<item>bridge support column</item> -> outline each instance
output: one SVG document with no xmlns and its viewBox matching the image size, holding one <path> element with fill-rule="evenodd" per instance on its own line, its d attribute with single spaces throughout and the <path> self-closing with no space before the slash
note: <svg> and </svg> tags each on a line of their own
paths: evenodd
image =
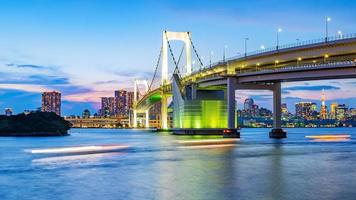
<svg viewBox="0 0 356 200">
<path fill-rule="evenodd" d="M 146 110 L 145 113 L 146 118 L 145 121 L 145 128 L 149 128 L 149 110 Z"/>
<path fill-rule="evenodd" d="M 161 105 L 161 129 L 168 129 L 168 103 L 167 99 L 168 100 L 166 95 L 162 94 Z"/>
<path fill-rule="evenodd" d="M 228 129 L 224 131 L 224 137 L 235 137 L 239 138 L 240 136 L 240 134 L 236 128 L 236 107 L 235 92 L 237 84 L 236 82 L 236 78 L 232 77 L 228 77 L 227 80 L 227 97 L 226 95 L 227 100 L 227 104 L 228 122 Z"/>
<path fill-rule="evenodd" d="M 196 84 L 192 84 L 191 89 L 191 94 L 192 100 L 195 100 L 197 97 L 197 85 Z"/>
<path fill-rule="evenodd" d="M 270 138 L 275 138 L 277 139 L 286 138 L 286 133 L 281 127 L 281 84 L 282 83 L 278 82 L 274 84 L 273 95 L 273 128 L 269 135 Z"/>
<path fill-rule="evenodd" d="M 133 110 L 133 127 L 136 128 L 137 128 L 137 111 L 135 110 Z"/>
</svg>

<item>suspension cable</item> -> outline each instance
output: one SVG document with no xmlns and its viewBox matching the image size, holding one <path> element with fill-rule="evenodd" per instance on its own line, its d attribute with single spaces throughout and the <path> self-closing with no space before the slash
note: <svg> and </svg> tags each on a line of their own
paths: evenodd
<svg viewBox="0 0 356 200">
<path fill-rule="evenodd" d="M 200 57 L 199 56 L 199 55 L 194 45 L 190 35 L 190 32 L 186 32 L 188 33 L 188 36 L 194 51 L 199 61 L 200 66 L 203 68 L 204 66 Z"/>
<path fill-rule="evenodd" d="M 161 59 L 163 46 L 161 46 L 158 58 L 155 69 L 153 76 L 151 81 L 147 92 L 148 92 L 150 91 L 153 84 L 153 82 L 157 74 L 158 69 L 159 65 Z"/>
</svg>

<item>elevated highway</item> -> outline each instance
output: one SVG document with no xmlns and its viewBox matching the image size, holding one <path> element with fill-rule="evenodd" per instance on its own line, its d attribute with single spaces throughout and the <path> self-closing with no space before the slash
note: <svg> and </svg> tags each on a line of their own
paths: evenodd
<svg viewBox="0 0 356 200">
<path fill-rule="evenodd" d="M 287 45 L 261 51 L 257 51 L 247 55 L 228 59 L 222 62 L 218 62 L 209 67 L 185 75 L 180 79 L 180 83 L 183 88 L 190 88 L 188 96 L 197 96 L 193 93 L 197 91 L 221 90 L 225 92 L 225 100 L 227 103 L 227 111 L 228 123 L 226 128 L 231 129 L 235 128 L 235 90 L 239 89 L 268 90 L 273 91 L 274 101 L 274 129 L 278 135 L 282 133 L 280 120 L 281 94 L 281 82 L 304 81 L 334 79 L 356 78 L 356 34 L 351 34 L 340 37 L 330 38 L 326 41 L 323 39 L 304 42 L 291 45 Z M 137 102 L 136 109 L 146 109 L 156 102 L 161 100 L 163 95 L 172 95 L 173 97 L 177 94 L 172 93 L 172 82 L 164 81 L 160 87 L 147 93 L 144 97 Z"/>
</svg>

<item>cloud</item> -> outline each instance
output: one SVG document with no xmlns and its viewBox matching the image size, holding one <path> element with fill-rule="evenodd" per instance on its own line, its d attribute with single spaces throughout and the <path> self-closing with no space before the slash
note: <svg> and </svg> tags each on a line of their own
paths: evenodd
<svg viewBox="0 0 356 200">
<path fill-rule="evenodd" d="M 47 67 L 38 65 L 26 64 L 17 64 L 9 63 L 11 64 L 6 64 L 6 66 L 14 67 L 23 68 L 27 68 L 40 69 L 44 69 L 49 67 Z"/>
<path fill-rule="evenodd" d="M 306 86 L 296 86 L 288 87 L 283 89 L 284 93 L 286 90 L 287 92 L 290 91 L 320 91 L 324 89 L 325 90 L 339 90 L 340 88 L 335 86 L 325 85 L 308 86 L 304 85 Z"/>
<path fill-rule="evenodd" d="M 40 85 L 50 85 L 65 84 L 69 84 L 69 78 L 65 77 L 52 76 L 44 75 L 17 75 L 17 76 L 13 74 L 5 74 L 3 73 L 6 78 L 7 76 L 7 79 L 0 80 L 0 84 L 21 84 Z"/>
</svg>

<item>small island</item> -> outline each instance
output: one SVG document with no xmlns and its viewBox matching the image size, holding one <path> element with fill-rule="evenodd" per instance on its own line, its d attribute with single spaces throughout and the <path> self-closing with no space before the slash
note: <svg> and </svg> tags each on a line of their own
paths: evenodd
<svg viewBox="0 0 356 200">
<path fill-rule="evenodd" d="M 71 127 L 71 123 L 67 121 L 63 118 L 52 112 L 32 112 L 28 113 L 23 113 L 16 115 L 10 116 L 0 115 L 0 136 L 63 136 L 68 135 L 68 131 Z"/>
</svg>

